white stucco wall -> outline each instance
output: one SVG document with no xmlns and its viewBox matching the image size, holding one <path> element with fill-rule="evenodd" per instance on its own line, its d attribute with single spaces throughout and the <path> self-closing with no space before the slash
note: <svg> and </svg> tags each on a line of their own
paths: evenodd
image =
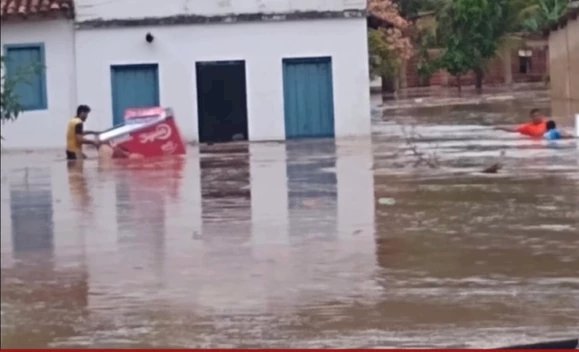
<svg viewBox="0 0 579 352">
<path fill-rule="evenodd" d="M 52 20 L 35 22 L 29 21 L 18 23 L 2 23 L 1 30 L 1 38 L 2 48 L 7 44 L 44 43 L 45 47 L 46 80 L 47 88 L 47 101 L 48 109 L 43 110 L 23 112 L 15 122 L 2 125 L 2 135 L 5 139 L 2 143 L 3 148 L 64 148 L 65 126 L 74 113 L 76 106 L 76 89 L 74 51 L 74 32 L 72 22 L 67 20 Z"/>
<path fill-rule="evenodd" d="M 128 18 L 161 17 L 167 17 L 177 15 L 192 15 L 215 16 L 233 14 L 260 13 L 286 13 L 300 11 L 329 11 L 358 10 L 366 8 L 366 0 L 162 0 L 116 0 L 112 1 L 94 0 L 75 0 L 77 20 L 81 22 L 90 20 L 101 19 L 107 20 L 111 19 Z"/>
<path fill-rule="evenodd" d="M 87 129 L 104 129 L 112 126 L 112 107 L 110 65 L 123 64 L 157 63 L 159 67 L 161 105 L 173 108 L 184 137 L 189 140 L 198 141 L 198 124 L 196 94 L 195 61 L 245 60 L 246 65 L 249 135 L 252 140 L 277 140 L 285 138 L 283 99 L 282 58 L 331 56 L 333 61 L 335 124 L 336 136 L 368 135 L 370 131 L 369 85 L 367 51 L 366 22 L 364 18 L 343 19 L 200 25 L 144 27 L 131 27 L 104 29 L 79 29 L 76 34 L 76 57 L 78 81 L 78 101 L 90 105 L 93 110 Z M 145 35 L 149 32 L 155 36 L 155 41 L 149 45 L 145 40 Z"/>
</svg>

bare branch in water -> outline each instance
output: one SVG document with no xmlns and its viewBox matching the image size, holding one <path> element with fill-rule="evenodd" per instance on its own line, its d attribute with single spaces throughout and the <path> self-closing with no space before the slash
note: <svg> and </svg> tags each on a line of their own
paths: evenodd
<svg viewBox="0 0 579 352">
<path fill-rule="evenodd" d="M 436 151 L 428 153 L 422 152 L 418 147 L 415 141 L 423 137 L 417 133 L 414 125 L 411 125 L 409 132 L 406 125 L 402 125 L 402 130 L 407 149 L 409 150 L 416 159 L 416 160 L 413 166 L 417 167 L 425 165 L 433 169 L 440 168 L 440 163 Z"/>
<path fill-rule="evenodd" d="M 437 169 L 441 167 L 441 163 L 437 153 L 438 145 L 435 146 L 434 151 L 428 152 L 428 153 L 421 151 L 417 145 L 416 141 L 423 139 L 423 136 L 418 133 L 414 125 L 406 126 L 408 125 L 402 125 L 402 130 L 404 139 L 406 146 L 406 150 L 410 152 L 414 156 L 416 160 L 413 165 L 414 168 L 425 165 L 432 169 Z M 502 150 L 498 159 L 493 163 L 485 167 L 482 171 L 482 173 L 494 174 L 499 172 L 504 166 L 504 160 L 506 156 L 506 151 Z"/>
</svg>

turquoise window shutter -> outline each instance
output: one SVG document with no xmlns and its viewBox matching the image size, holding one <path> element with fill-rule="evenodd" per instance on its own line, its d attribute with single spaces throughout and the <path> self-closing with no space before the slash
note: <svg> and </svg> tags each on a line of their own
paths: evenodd
<svg viewBox="0 0 579 352">
<path fill-rule="evenodd" d="M 5 66 L 7 79 L 16 82 L 14 89 L 20 105 L 23 111 L 40 110 L 44 110 L 48 108 L 47 97 L 45 55 L 44 44 L 15 44 L 5 46 Z"/>
</svg>

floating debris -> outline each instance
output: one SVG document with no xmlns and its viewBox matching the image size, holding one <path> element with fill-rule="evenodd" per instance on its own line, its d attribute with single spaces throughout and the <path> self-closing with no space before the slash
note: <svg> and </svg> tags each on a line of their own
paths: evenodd
<svg viewBox="0 0 579 352">
<path fill-rule="evenodd" d="M 396 205 L 396 200 L 393 198 L 380 198 L 378 202 L 381 205 L 387 206 L 391 206 Z"/>
</svg>

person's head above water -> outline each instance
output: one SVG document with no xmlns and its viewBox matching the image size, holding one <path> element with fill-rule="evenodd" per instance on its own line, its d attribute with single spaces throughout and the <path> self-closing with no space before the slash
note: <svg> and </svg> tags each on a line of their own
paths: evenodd
<svg viewBox="0 0 579 352">
<path fill-rule="evenodd" d="M 551 120 L 549 121 L 548 121 L 546 125 L 547 131 L 553 130 L 557 128 L 555 121 Z"/>
<path fill-rule="evenodd" d="M 90 107 L 87 105 L 79 105 L 77 109 L 77 112 L 76 116 L 82 120 L 85 121 L 88 117 L 88 116 L 91 111 Z"/>
<path fill-rule="evenodd" d="M 544 118 L 544 116 L 539 109 L 532 109 L 530 112 L 530 117 L 533 123 L 535 124 L 539 124 L 543 122 Z"/>
</svg>

